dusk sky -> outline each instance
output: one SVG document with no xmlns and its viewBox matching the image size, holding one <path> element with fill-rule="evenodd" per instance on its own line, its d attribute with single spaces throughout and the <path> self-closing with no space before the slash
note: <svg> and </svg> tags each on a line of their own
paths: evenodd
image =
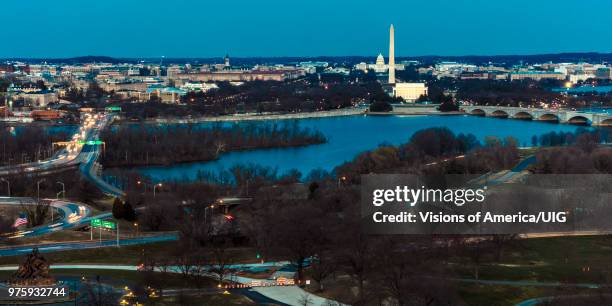
<svg viewBox="0 0 612 306">
<path fill-rule="evenodd" d="M 86 1 L 82 0 L 2 0 L 2 39 L 0 45 L 0 57 L 68 57 L 88 55 L 103 55 L 119 57 L 221 57 L 226 53 L 238 57 L 261 56 L 376 55 L 380 52 L 388 54 L 388 24 L 395 24 L 396 56 L 439 55 L 485 55 L 575 52 L 612 52 L 612 28 L 610 24 L 612 1 L 604 0 L 571 1 L 567 0 L 534 0 L 498 1 L 484 0 L 372 1 L 318 0 L 268 1 L 240 0 L 236 1 L 160 0 L 135 1 L 125 0 Z"/>
</svg>

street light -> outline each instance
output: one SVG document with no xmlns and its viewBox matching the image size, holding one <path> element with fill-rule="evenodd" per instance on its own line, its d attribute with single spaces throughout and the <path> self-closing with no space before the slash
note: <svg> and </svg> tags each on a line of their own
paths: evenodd
<svg viewBox="0 0 612 306">
<path fill-rule="evenodd" d="M 146 191 L 147 187 L 146 189 L 147 184 L 139 180 L 138 182 L 137 180 L 137 184 L 140 185 L 142 184 L 144 187 L 144 191 L 142 192 L 146 193 Z"/>
<path fill-rule="evenodd" d="M 40 183 L 45 181 L 45 179 L 40 179 L 42 180 L 37 181 L 37 203 L 40 203 Z M 53 207 L 54 206 L 50 205 L 51 215 L 51 222 L 53 222 L 54 218 L 54 214 Z"/>
<path fill-rule="evenodd" d="M 347 177 L 346 179 L 346 176 L 341 176 L 343 177 L 338 178 L 338 188 L 340 188 L 341 181 L 346 181 Z"/>
<path fill-rule="evenodd" d="M 56 183 L 59 184 L 62 186 L 62 198 L 66 199 L 65 198 L 65 184 L 63 182 L 59 181 Z"/>
<path fill-rule="evenodd" d="M 153 187 L 153 197 L 155 197 L 156 193 L 156 187 L 162 187 L 162 183 L 157 183 L 159 184 L 155 184 Z"/>
<path fill-rule="evenodd" d="M 45 181 L 45 179 L 40 179 L 42 180 L 37 181 L 37 200 L 40 201 L 40 183 Z"/>
<path fill-rule="evenodd" d="M 139 224 L 136 222 L 135 221 L 134 225 L 136 228 L 136 237 L 139 237 L 139 226 L 138 228 Z"/>
<path fill-rule="evenodd" d="M 246 196 L 250 195 L 249 194 L 249 183 L 250 179 L 247 179 L 246 182 Z"/>
<path fill-rule="evenodd" d="M 9 197 L 11 196 L 10 183 L 9 181 L 4 178 L 0 178 L 0 181 L 5 182 L 6 182 L 7 186 L 7 190 L 8 196 Z"/>
<path fill-rule="evenodd" d="M 210 205 L 206 207 L 205 208 L 205 217 L 204 222 L 207 226 L 207 211 L 210 207 L 210 209 L 214 209 L 215 207 L 215 205 Z"/>
</svg>

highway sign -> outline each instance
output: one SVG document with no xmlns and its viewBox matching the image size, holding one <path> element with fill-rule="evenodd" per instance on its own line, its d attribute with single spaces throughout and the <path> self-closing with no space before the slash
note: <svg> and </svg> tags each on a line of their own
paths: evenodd
<svg viewBox="0 0 612 306">
<path fill-rule="evenodd" d="M 93 227 L 100 227 L 101 225 L 102 220 L 98 219 L 91 219 L 90 224 Z"/>
<path fill-rule="evenodd" d="M 82 145 L 100 145 L 104 143 L 103 141 L 99 140 L 90 140 L 86 141 L 80 140 L 78 143 Z"/>
<path fill-rule="evenodd" d="M 121 111 L 121 107 L 116 106 L 112 106 L 110 107 L 106 107 L 105 110 L 108 111 Z"/>
<path fill-rule="evenodd" d="M 108 221 L 102 221 L 102 227 L 105 228 L 110 229 L 114 229 L 116 228 L 116 224 L 112 222 Z"/>
<path fill-rule="evenodd" d="M 108 221 L 104 221 L 100 219 L 91 219 L 90 224 L 93 227 L 100 227 L 108 229 L 114 229 L 116 228 L 116 224 L 112 222 Z"/>
</svg>

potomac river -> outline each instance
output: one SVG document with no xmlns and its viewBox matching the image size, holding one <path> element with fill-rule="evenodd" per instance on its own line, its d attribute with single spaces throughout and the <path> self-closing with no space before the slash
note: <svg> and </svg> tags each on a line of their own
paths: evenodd
<svg viewBox="0 0 612 306">
<path fill-rule="evenodd" d="M 384 143 L 396 145 L 407 142 L 413 133 L 419 130 L 432 127 L 446 127 L 455 133 L 473 134 L 482 142 L 487 135 L 502 138 L 509 136 L 516 138 L 521 146 L 531 146 L 532 135 L 538 136 L 553 131 L 573 132 L 578 126 L 550 123 L 460 115 L 448 115 L 404 116 L 390 115 L 380 116 L 356 115 L 349 116 L 299 119 L 299 125 L 303 128 L 308 128 L 321 131 L 328 139 L 327 143 L 303 147 L 272 149 L 264 149 L 224 153 L 216 161 L 187 163 L 164 166 L 153 166 L 134 168 L 139 172 L 155 181 L 186 181 L 198 179 L 198 173 L 219 173 L 239 164 L 257 164 L 268 167 L 276 168 L 279 174 L 283 174 L 292 169 L 297 169 L 305 176 L 313 170 L 320 169 L 330 171 L 344 162 L 352 159 L 361 152 L 373 149 Z M 281 120 L 264 120 L 268 123 L 277 122 Z M 204 127 L 210 123 L 199 123 Z"/>
</svg>

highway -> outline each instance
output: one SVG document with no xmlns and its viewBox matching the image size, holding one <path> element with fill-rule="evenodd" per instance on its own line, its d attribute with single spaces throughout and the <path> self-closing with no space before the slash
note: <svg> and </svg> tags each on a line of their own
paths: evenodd
<svg viewBox="0 0 612 306">
<path fill-rule="evenodd" d="M 79 250 L 106 247 L 113 247 L 117 245 L 117 240 L 109 240 L 97 241 L 94 234 L 94 241 L 65 242 L 44 244 L 28 245 L 4 248 L 0 248 L 0 257 L 7 256 L 17 256 L 31 253 L 34 247 L 37 247 L 40 252 L 44 253 L 73 250 Z M 166 234 L 150 236 L 145 236 L 137 238 L 130 238 L 119 240 L 119 246 L 125 246 L 143 244 L 170 241 L 174 241 L 178 239 L 178 235 L 174 233 Z"/>
<path fill-rule="evenodd" d="M 113 217 L 111 212 L 107 212 L 91 216 L 91 208 L 85 204 L 61 200 L 49 199 L 43 199 L 51 202 L 51 207 L 58 210 L 57 219 L 51 223 L 2 235 L 10 239 L 15 239 L 27 237 L 34 237 L 46 235 L 55 232 L 88 226 L 92 219 L 109 219 Z M 33 247 L 38 247 L 41 252 L 53 252 L 116 246 L 118 241 L 114 240 L 92 241 L 82 241 L 64 242 L 45 244 L 12 246 L 8 247 L 0 247 L 0 257 L 5 256 L 14 256 L 26 254 L 32 251 Z M 120 239 L 119 245 L 127 245 L 144 244 L 158 242 L 178 240 L 178 235 L 174 233 L 170 234 L 164 234 L 145 236 L 138 238 Z M 36 201 L 32 198 L 0 197 L 0 205 L 36 205 Z"/>
<path fill-rule="evenodd" d="M 91 149 L 87 148 L 83 151 L 88 151 L 82 154 L 85 156 L 83 161 L 79 167 L 81 174 L 95 185 L 99 189 L 105 194 L 115 197 L 122 198 L 125 196 L 125 193 L 121 190 L 114 186 L 109 184 L 96 174 L 95 164 L 100 154 L 99 146 L 91 146 Z"/>
<path fill-rule="evenodd" d="M 93 145 L 84 145 L 77 159 L 80 165 L 79 169 L 83 176 L 90 180 L 93 183 L 104 193 L 110 196 L 121 197 L 125 196 L 125 193 L 121 190 L 107 183 L 96 174 L 95 163 L 100 155 L 100 145 L 95 144 Z M 98 122 L 94 124 L 90 124 L 90 130 L 86 139 L 86 141 L 94 141 L 98 140 L 101 132 L 113 119 L 113 114 L 98 114 L 97 117 Z"/>
<path fill-rule="evenodd" d="M 78 131 L 72 137 L 69 145 L 57 152 L 51 159 L 35 162 L 10 166 L 0 167 L 0 177 L 11 175 L 22 175 L 25 173 L 50 173 L 56 171 L 62 171 L 68 168 L 80 166 L 79 169 L 83 176 L 93 183 L 104 193 L 110 196 L 121 197 L 125 195 L 123 191 L 107 183 L 97 176 L 95 166 L 96 161 L 100 155 L 100 144 L 96 143 L 91 143 L 99 140 L 100 134 L 112 121 L 114 118 L 112 114 L 87 114 Z"/>
<path fill-rule="evenodd" d="M 88 224 L 90 217 L 91 211 L 90 207 L 84 204 L 75 202 L 53 199 L 43 199 L 43 201 L 50 201 L 50 207 L 53 209 L 55 218 L 52 223 L 39 226 L 4 235 L 10 239 L 39 236 L 66 229 L 70 229 Z M 13 205 L 17 206 L 26 205 L 36 205 L 36 200 L 25 197 L 10 198 L 4 197 L 0 197 L 0 205 Z M 96 216 L 100 218 L 107 218 L 112 217 L 112 214 L 108 213 Z M 55 210 L 59 211 L 59 214 L 55 214 Z"/>
<path fill-rule="evenodd" d="M 9 166 L 0 167 L 0 176 L 17 175 L 21 175 L 25 173 L 38 172 L 50 172 L 76 166 L 82 162 L 83 158 L 81 154 L 84 146 L 81 142 L 92 140 L 97 140 L 100 131 L 104 129 L 109 120 L 107 115 L 100 114 L 98 115 L 86 115 L 86 116 L 77 132 L 72 137 L 70 141 L 72 143 L 60 150 L 50 159 L 28 163 Z"/>
</svg>

